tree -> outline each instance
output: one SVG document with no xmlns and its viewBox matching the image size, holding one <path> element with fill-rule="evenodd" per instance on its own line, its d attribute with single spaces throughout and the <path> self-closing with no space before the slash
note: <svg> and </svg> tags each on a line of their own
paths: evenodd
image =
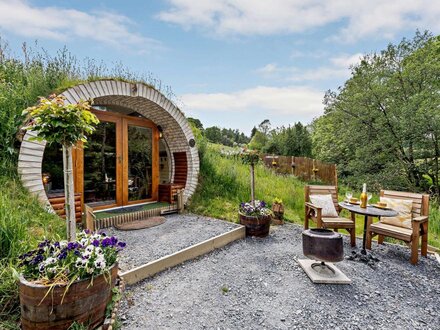
<svg viewBox="0 0 440 330">
<path fill-rule="evenodd" d="M 265 119 L 259 124 L 258 129 L 259 131 L 265 135 L 267 135 L 270 129 L 271 125 L 270 121 L 269 119 Z"/>
<path fill-rule="evenodd" d="M 203 129 L 203 125 L 199 119 L 188 117 L 187 119 L 189 123 L 193 125 L 198 129 L 203 132 L 204 128 Z"/>
<path fill-rule="evenodd" d="M 76 227 L 73 180 L 72 148 L 78 141 L 87 142 L 86 135 L 92 133 L 95 129 L 94 125 L 100 123 L 95 115 L 90 112 L 90 104 L 86 101 L 80 101 L 76 104 L 65 104 L 65 97 L 53 95 L 47 99 L 41 98 L 37 106 L 27 108 L 22 114 L 29 116 L 30 124 L 24 129 L 31 129 L 37 133 L 36 139 L 41 141 L 45 140 L 49 145 L 53 143 L 60 143 L 63 148 L 63 158 L 64 180 L 67 236 L 70 241 L 76 240 Z"/>
<path fill-rule="evenodd" d="M 325 96 L 325 114 L 313 123 L 313 133 L 314 149 L 318 158 L 346 164 L 345 172 L 362 181 L 367 177 L 376 183 L 376 189 L 385 186 L 392 188 L 426 190 L 428 184 L 432 184 L 437 194 L 439 190 L 439 163 L 440 113 L 439 109 L 440 99 L 440 37 L 433 37 L 428 33 L 417 32 L 412 40 L 403 39 L 398 45 L 390 45 L 379 54 L 373 53 L 364 56 L 359 64 L 352 68 L 352 77 L 337 91 L 328 91 Z M 426 177 L 431 179 L 432 183 L 427 183 Z"/>
</svg>

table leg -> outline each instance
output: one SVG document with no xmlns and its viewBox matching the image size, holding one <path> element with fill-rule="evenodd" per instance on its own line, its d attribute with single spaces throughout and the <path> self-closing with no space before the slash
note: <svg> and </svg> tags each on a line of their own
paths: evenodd
<svg viewBox="0 0 440 330">
<path fill-rule="evenodd" d="M 365 214 L 364 223 L 363 240 L 361 253 L 365 255 L 366 253 L 366 247 L 365 249 L 366 243 L 366 238 L 367 226 L 368 216 L 366 215 Z"/>
</svg>

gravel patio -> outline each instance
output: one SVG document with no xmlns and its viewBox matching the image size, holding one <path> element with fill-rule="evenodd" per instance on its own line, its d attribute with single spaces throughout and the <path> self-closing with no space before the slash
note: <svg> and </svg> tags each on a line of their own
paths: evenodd
<svg viewBox="0 0 440 330">
<path fill-rule="evenodd" d="M 380 260 L 373 268 L 361 262 L 345 260 L 337 265 L 352 281 L 352 285 L 317 285 L 312 283 L 297 263 L 295 259 L 303 258 L 301 240 L 302 227 L 292 224 L 281 226 L 272 226 L 270 235 L 264 239 L 249 238 L 234 242 L 223 248 L 159 274 L 127 288 L 119 312 L 123 329 L 351 329 L 440 329 L 439 305 L 440 299 L 440 264 L 431 256 L 420 260 L 417 266 L 409 264 L 409 249 L 391 244 L 380 246 L 373 244 L 373 254 Z M 194 215 L 168 216 L 166 223 L 183 226 L 183 230 L 171 230 L 163 225 L 145 230 L 126 232 L 112 231 L 127 242 L 127 248 L 122 256 L 121 264 L 128 266 L 134 264 L 133 260 L 151 261 L 164 253 L 185 247 L 191 242 L 200 242 L 236 225 Z M 352 250 L 348 243 L 348 237 L 344 237 L 344 255 L 350 255 Z M 160 240 L 160 229 L 168 237 Z M 361 247 L 361 239 L 356 244 Z"/>
</svg>

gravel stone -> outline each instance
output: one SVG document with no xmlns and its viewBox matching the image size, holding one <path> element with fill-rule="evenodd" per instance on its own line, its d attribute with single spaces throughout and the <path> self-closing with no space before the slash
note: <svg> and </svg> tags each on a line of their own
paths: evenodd
<svg viewBox="0 0 440 330">
<path fill-rule="evenodd" d="M 352 285 L 335 285 L 313 284 L 295 261 L 300 258 L 305 258 L 302 252 L 301 227 L 292 223 L 282 226 L 272 226 L 270 235 L 265 239 L 249 238 L 234 242 L 223 248 L 163 272 L 127 288 L 121 303 L 120 316 L 123 329 L 353 329 L 440 329 L 440 318 L 438 310 L 440 287 L 440 266 L 433 257 L 421 258 L 416 267 L 409 263 L 410 252 L 408 248 L 389 244 L 379 246 L 374 242 L 372 253 L 378 260 L 373 268 L 362 262 L 345 259 L 337 264 L 338 268 L 352 280 Z M 197 224 L 207 219 L 194 215 L 172 216 L 173 221 L 197 222 L 193 230 L 190 224 L 183 232 L 170 227 L 170 235 L 174 234 L 173 249 L 177 247 L 179 241 L 200 242 L 206 231 Z M 139 258 L 153 259 L 149 251 L 135 248 L 130 244 L 156 245 L 153 250 L 169 249 L 163 242 L 157 238 L 147 242 L 138 232 L 126 232 L 126 236 L 140 235 L 127 240 L 128 247 L 121 259 L 130 258 L 129 254 Z M 351 249 L 349 239 L 344 236 L 344 252 L 348 257 L 353 251 L 358 251 L 363 241 L 357 240 L 358 249 Z M 207 224 L 219 220 L 208 219 Z"/>
<path fill-rule="evenodd" d="M 112 228 L 102 230 L 108 235 L 116 235 L 120 241 L 126 242 L 127 246 L 120 254 L 119 262 L 119 266 L 122 271 L 125 271 L 158 259 L 167 255 L 174 253 L 198 243 L 224 233 L 239 227 L 233 223 L 216 219 L 194 215 L 179 215 L 175 214 L 166 216 L 166 222 L 158 226 L 144 229 L 128 231 L 119 230 Z"/>
</svg>

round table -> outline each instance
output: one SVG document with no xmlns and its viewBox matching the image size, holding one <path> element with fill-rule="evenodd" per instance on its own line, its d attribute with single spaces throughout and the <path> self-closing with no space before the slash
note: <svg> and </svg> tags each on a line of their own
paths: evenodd
<svg viewBox="0 0 440 330">
<path fill-rule="evenodd" d="M 364 221 L 363 241 L 362 250 L 362 254 L 366 254 L 365 243 L 366 245 L 366 237 L 368 217 L 378 217 L 379 219 L 382 217 L 390 217 L 397 216 L 398 212 L 392 209 L 385 209 L 379 208 L 372 206 L 368 206 L 365 208 L 361 208 L 360 205 L 348 203 L 349 202 L 339 202 L 340 207 L 347 210 L 351 212 L 365 216 Z"/>
</svg>

